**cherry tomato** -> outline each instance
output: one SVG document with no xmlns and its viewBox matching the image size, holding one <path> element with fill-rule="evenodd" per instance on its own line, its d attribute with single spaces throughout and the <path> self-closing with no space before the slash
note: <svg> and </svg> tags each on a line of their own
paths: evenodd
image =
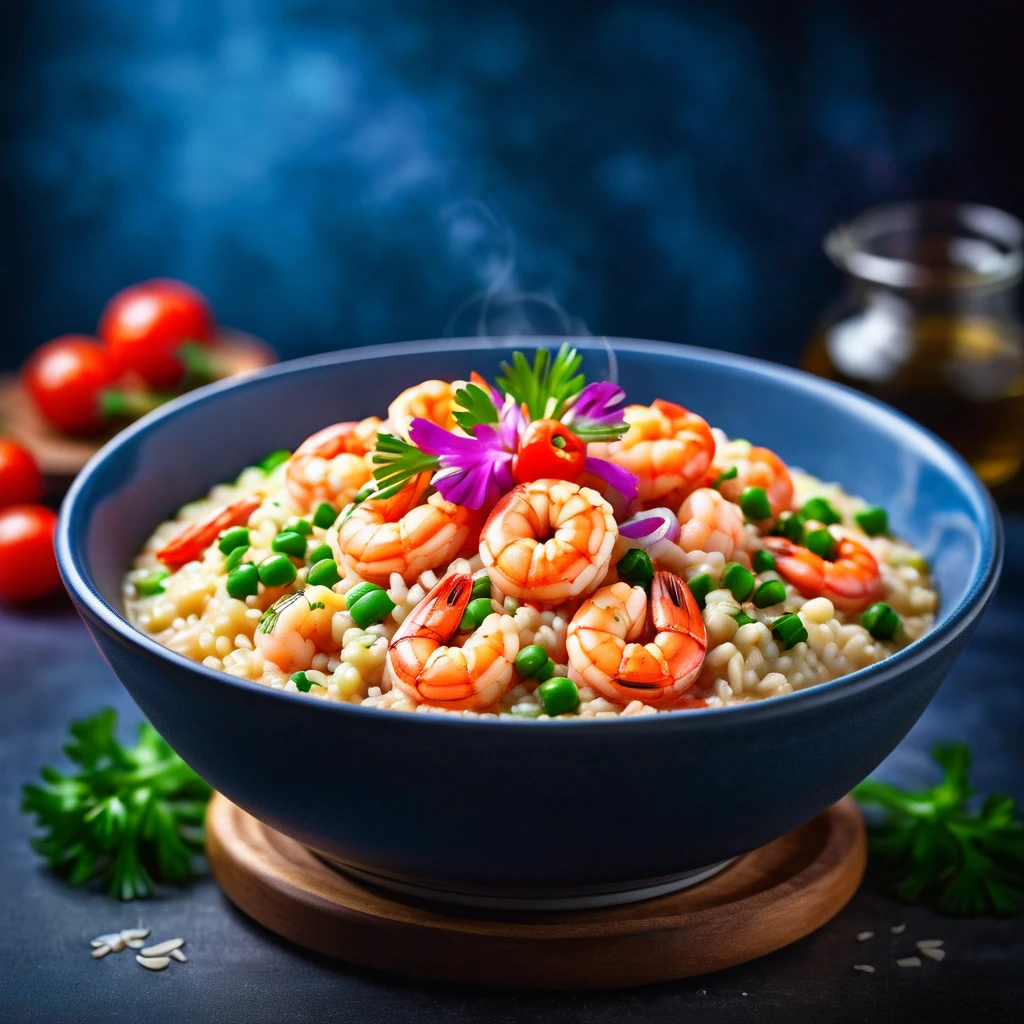
<svg viewBox="0 0 1024 1024">
<path fill-rule="evenodd" d="M 41 413 L 56 427 L 70 433 L 94 431 L 104 425 L 100 406 L 100 393 L 114 381 L 115 374 L 108 351 L 94 339 L 81 335 L 65 335 L 43 345 L 34 353 L 23 370 L 23 382 Z"/>
<path fill-rule="evenodd" d="M 22 504 L 9 507 L 0 511 L 0 600 L 11 603 L 24 603 L 46 596 L 59 588 L 61 582 L 55 559 L 53 540 L 57 519 L 56 513 L 43 506 L 30 504 Z"/>
<path fill-rule="evenodd" d="M 166 279 L 156 279 L 125 288 L 109 301 L 102 314 L 98 331 L 100 337 L 107 345 L 120 372 L 133 371 L 154 388 L 173 388 L 179 384 L 186 368 L 178 355 L 181 346 L 188 342 L 203 344 L 212 341 L 215 333 L 215 320 L 210 306 L 201 293 L 182 282 Z"/>
<path fill-rule="evenodd" d="M 516 483 L 522 483 L 548 478 L 576 481 L 582 473 L 586 457 L 586 444 L 560 422 L 553 420 L 536 420 L 529 424 L 520 442 L 513 473 Z"/>
<path fill-rule="evenodd" d="M 35 459 L 30 452 L 13 441 L 5 438 L 0 438 L 0 508 L 12 505 L 38 502 L 43 495 L 43 479 Z"/>
</svg>

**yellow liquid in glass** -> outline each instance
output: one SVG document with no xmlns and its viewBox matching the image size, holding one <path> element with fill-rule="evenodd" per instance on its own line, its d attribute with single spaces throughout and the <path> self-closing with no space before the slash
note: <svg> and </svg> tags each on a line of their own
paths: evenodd
<svg viewBox="0 0 1024 1024">
<path fill-rule="evenodd" d="M 985 483 L 993 487 L 1014 478 L 1024 460 L 1024 341 L 1008 323 L 981 317 L 942 315 L 919 316 L 903 322 L 890 311 L 869 308 L 832 325 L 813 338 L 802 359 L 802 367 L 809 372 L 856 388 L 897 408 L 941 436 L 965 457 Z"/>
</svg>

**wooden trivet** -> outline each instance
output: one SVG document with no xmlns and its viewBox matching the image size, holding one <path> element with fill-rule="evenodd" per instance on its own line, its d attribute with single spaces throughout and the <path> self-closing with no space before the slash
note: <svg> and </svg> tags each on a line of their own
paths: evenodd
<svg viewBox="0 0 1024 1024">
<path fill-rule="evenodd" d="M 846 798 L 801 828 L 733 862 L 719 874 L 689 889 L 626 906 L 567 912 L 485 912 L 411 902 L 358 881 L 329 865 L 299 843 L 276 832 L 217 793 L 207 812 L 207 854 L 211 868 L 224 893 L 245 913 L 274 932 L 309 949 L 351 963 L 421 979 L 499 986 L 594 989 L 634 986 L 705 974 L 742 963 L 787 945 L 821 927 L 849 901 L 862 879 L 866 861 L 865 825 L 853 800 Z"/>
</svg>

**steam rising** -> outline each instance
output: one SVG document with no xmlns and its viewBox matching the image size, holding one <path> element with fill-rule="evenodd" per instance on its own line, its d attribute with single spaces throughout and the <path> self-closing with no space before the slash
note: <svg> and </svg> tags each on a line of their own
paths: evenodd
<svg viewBox="0 0 1024 1024">
<path fill-rule="evenodd" d="M 609 3 L 574 5 L 569 32 L 554 15 L 484 5 L 351 1 L 343 5 L 256 0 L 210 2 L 99 0 L 67 7 L 44 0 L 21 8 L 24 35 L 7 99 L 14 121 L 2 173 L 20 242 L 10 269 L 12 359 L 50 335 L 91 327 L 106 296 L 131 281 L 159 273 L 185 277 L 210 294 L 223 321 L 264 334 L 287 355 L 443 333 L 585 333 L 587 329 L 784 354 L 802 343 L 830 280 L 817 243 L 831 223 L 882 197 L 915 192 L 930 159 L 953 148 L 953 107 L 945 92 L 821 5 L 745 17 L 703 5 Z M 785 19 L 785 46 L 766 26 Z"/>
</svg>

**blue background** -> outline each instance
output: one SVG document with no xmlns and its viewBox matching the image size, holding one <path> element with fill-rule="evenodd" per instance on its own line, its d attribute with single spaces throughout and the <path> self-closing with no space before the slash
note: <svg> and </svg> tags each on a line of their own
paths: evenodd
<svg viewBox="0 0 1024 1024">
<path fill-rule="evenodd" d="M 819 250 L 827 227 L 879 199 L 940 196 L 987 201 L 1024 213 L 1016 126 L 1022 90 L 1009 0 L 958 3 L 568 2 L 507 5 L 431 0 L 35 0 L 5 5 L 0 20 L 4 115 L 3 189 L 8 210 L 0 277 L 5 312 L 0 363 L 13 364 L 48 336 L 93 328 L 105 298 L 127 283 L 156 274 L 181 276 L 210 294 L 222 321 L 264 335 L 286 355 L 414 337 L 525 329 L 649 336 L 794 359 L 839 280 Z"/>
</svg>

